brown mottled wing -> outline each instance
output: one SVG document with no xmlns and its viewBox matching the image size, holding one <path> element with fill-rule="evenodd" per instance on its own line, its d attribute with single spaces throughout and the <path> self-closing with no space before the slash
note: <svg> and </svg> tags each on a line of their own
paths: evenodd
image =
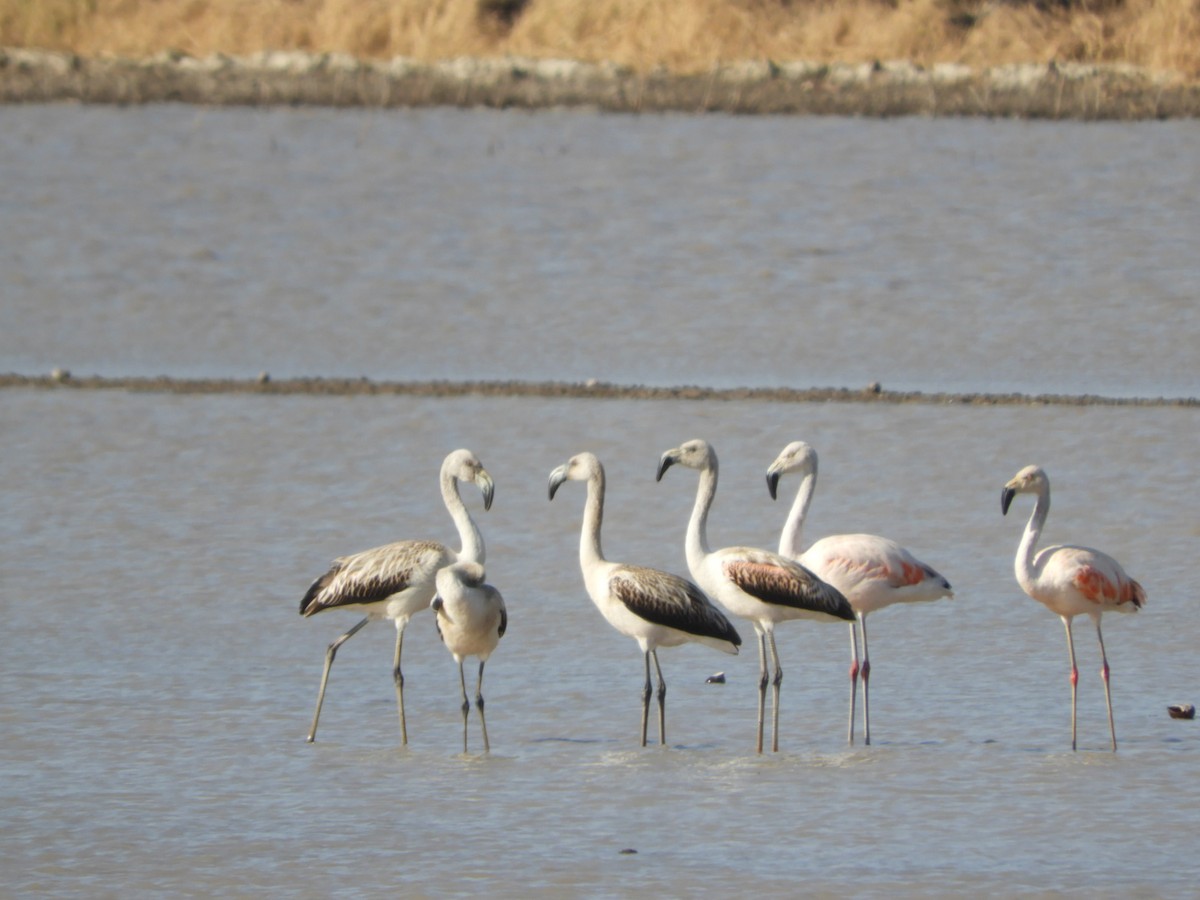
<svg viewBox="0 0 1200 900">
<path fill-rule="evenodd" d="M 727 641 L 739 647 L 742 639 L 723 613 L 715 607 L 698 587 L 685 579 L 659 570 L 634 566 L 621 566 L 612 573 L 609 584 L 612 595 L 625 605 L 628 609 L 647 621 L 698 636 Z"/>
<path fill-rule="evenodd" d="M 438 569 L 449 561 L 449 551 L 440 543 L 429 541 L 401 541 L 335 560 L 329 571 L 312 583 L 300 604 L 300 615 L 309 616 L 325 609 L 338 606 L 369 604 L 382 601 L 424 579 L 431 579 Z"/>
<path fill-rule="evenodd" d="M 724 562 L 723 571 L 739 589 L 767 604 L 785 606 L 848 621 L 856 619 L 853 610 L 842 593 L 802 566 L 775 554 L 747 548 L 737 556 Z"/>
</svg>

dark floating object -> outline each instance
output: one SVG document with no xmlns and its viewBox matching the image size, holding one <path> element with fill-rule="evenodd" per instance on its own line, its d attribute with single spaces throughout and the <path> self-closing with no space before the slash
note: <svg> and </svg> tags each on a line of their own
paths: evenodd
<svg viewBox="0 0 1200 900">
<path fill-rule="evenodd" d="M 722 684 L 726 683 L 726 677 L 724 672 L 719 672 L 709 676 L 706 680 L 706 683 L 711 684 Z"/>
<path fill-rule="evenodd" d="M 1191 704 L 1177 704 L 1168 706 L 1168 712 L 1171 718 L 1180 719 L 1193 719 L 1195 715 L 1195 707 Z"/>
<path fill-rule="evenodd" d="M 625 848 L 619 851 L 620 855 L 634 855 L 638 853 L 637 849 L 631 848 Z"/>
</svg>

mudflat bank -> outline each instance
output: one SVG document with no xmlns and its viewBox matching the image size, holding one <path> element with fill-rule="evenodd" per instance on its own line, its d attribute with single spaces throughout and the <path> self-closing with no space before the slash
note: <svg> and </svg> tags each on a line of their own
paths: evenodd
<svg viewBox="0 0 1200 900">
<path fill-rule="evenodd" d="M 1041 119 L 1124 120 L 1191 118 L 1200 115 L 1200 81 L 1129 66 L 1064 63 L 1004 65 L 979 69 L 955 63 L 923 67 L 905 62 L 839 64 L 755 62 L 721 65 L 701 74 L 682 74 L 661 70 L 641 72 L 620 65 L 509 57 L 424 63 L 401 57 L 385 61 L 362 59 L 341 53 L 267 52 L 241 57 L 219 54 L 199 58 L 172 51 L 144 59 L 85 57 L 67 53 L 0 47 L 0 103 L 74 102 L 104 104 L 186 103 L 212 105 L 305 105 L 390 108 L 445 106 L 507 108 L 585 107 L 620 113 L 661 112 L 870 116 L 975 116 Z"/>
</svg>

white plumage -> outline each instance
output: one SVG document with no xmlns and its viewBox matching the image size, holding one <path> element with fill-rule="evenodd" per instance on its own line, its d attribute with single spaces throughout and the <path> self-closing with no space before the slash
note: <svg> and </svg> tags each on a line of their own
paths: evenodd
<svg viewBox="0 0 1200 900">
<path fill-rule="evenodd" d="M 1076 749 L 1076 705 L 1078 674 L 1073 644 L 1072 621 L 1075 615 L 1087 614 L 1095 624 L 1102 659 L 1101 677 L 1104 683 L 1112 750 L 1117 750 L 1110 686 L 1110 669 L 1106 656 L 1101 629 L 1101 615 L 1108 611 L 1134 613 L 1146 603 L 1146 595 L 1141 585 L 1128 576 L 1117 560 L 1099 551 L 1082 546 L 1056 545 L 1037 552 L 1036 548 L 1050 508 L 1050 486 L 1048 476 L 1040 467 L 1031 465 L 1022 469 L 1003 488 L 1001 498 L 1002 513 L 1006 515 L 1015 494 L 1032 493 L 1037 499 L 1018 548 L 1014 565 L 1016 578 L 1024 592 L 1059 616 L 1065 626 L 1070 660 L 1072 750 Z"/>
<path fill-rule="evenodd" d="M 436 575 L 436 594 L 431 605 L 435 612 L 438 634 L 458 665 L 463 698 L 462 708 L 463 726 L 463 753 L 467 752 L 467 734 L 470 705 L 465 684 L 464 661 L 469 655 L 479 658 L 478 678 L 475 700 L 480 719 L 484 751 L 491 751 L 486 725 L 482 684 L 485 664 L 507 630 L 507 613 L 504 601 L 499 591 L 484 581 L 485 571 L 482 564 L 465 559 L 442 569 Z"/>
<path fill-rule="evenodd" d="M 779 543 L 779 553 L 797 561 L 843 593 L 854 610 L 862 632 L 862 660 L 860 666 L 854 622 L 850 624 L 851 655 L 848 742 L 853 743 L 857 678 L 862 677 L 864 743 L 870 745 L 869 684 L 871 669 L 866 623 L 868 614 L 893 604 L 929 601 L 954 596 L 950 583 L 933 568 L 922 562 L 893 540 L 870 534 L 842 534 L 822 538 L 805 551 L 801 540 L 806 515 L 814 492 L 818 469 L 817 453 L 805 441 L 795 441 L 788 445 L 768 468 L 766 479 L 772 499 L 776 497 L 779 480 L 784 474 L 800 473 L 802 477 Z"/>
<path fill-rule="evenodd" d="M 836 589 L 799 564 L 771 551 L 739 546 L 710 551 L 707 536 L 707 518 L 715 495 L 718 478 L 718 460 L 714 449 L 705 441 L 696 439 L 661 454 L 657 475 L 658 481 L 672 464 L 679 464 L 700 472 L 699 486 L 687 532 L 685 547 L 689 569 L 696 583 L 730 612 L 752 621 L 758 635 L 760 666 L 757 743 L 757 752 L 762 753 L 766 688 L 768 683 L 767 646 L 769 642 L 774 671 L 772 751 L 778 751 L 779 692 L 783 674 L 774 640 L 774 628 L 779 622 L 800 618 L 822 621 L 854 621 L 854 613 L 845 597 Z"/>
<path fill-rule="evenodd" d="M 665 686 L 656 648 L 676 646 L 693 640 L 730 653 L 737 653 L 741 639 L 729 621 L 694 584 L 676 575 L 650 568 L 610 562 L 603 557 L 600 540 L 605 489 L 605 472 L 600 462 L 593 454 L 584 452 L 550 472 L 549 497 L 553 499 L 559 486 L 567 480 L 587 482 L 587 495 L 580 541 L 580 564 L 587 592 L 606 620 L 619 632 L 637 641 L 645 658 L 645 677 L 641 726 L 641 745 L 646 746 L 650 696 L 652 692 L 650 665 L 652 659 L 657 673 L 660 743 L 665 744 Z"/>
<path fill-rule="evenodd" d="M 435 577 L 439 570 L 461 559 L 483 563 L 485 556 L 484 542 L 476 524 L 463 503 L 457 485 L 459 481 L 475 483 L 482 491 L 485 510 L 490 508 L 494 491 L 493 481 L 473 452 L 462 448 L 447 455 L 441 467 L 440 484 L 443 500 L 456 526 L 463 549 L 456 551 L 436 541 L 410 540 L 396 542 L 334 560 L 331 569 L 311 584 L 300 604 L 300 614 L 307 617 L 330 608 L 349 608 L 365 614 L 364 618 L 328 646 L 315 712 L 307 741 L 314 741 L 330 670 L 339 647 L 372 620 L 387 619 L 395 623 L 396 637 L 393 671 L 403 744 L 407 742 L 401 662 L 403 633 L 412 615 L 428 607 L 435 593 Z"/>
</svg>

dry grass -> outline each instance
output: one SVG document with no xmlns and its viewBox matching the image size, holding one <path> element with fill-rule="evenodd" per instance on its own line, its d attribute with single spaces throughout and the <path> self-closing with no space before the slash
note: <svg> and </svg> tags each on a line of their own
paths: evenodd
<svg viewBox="0 0 1200 900">
<path fill-rule="evenodd" d="M 644 71 L 660 65 L 681 72 L 706 70 L 716 63 L 753 59 L 863 62 L 904 58 L 918 63 L 959 62 L 980 66 L 1056 59 L 1081 62 L 1125 62 L 1154 69 L 1200 75 L 1200 0 L 261 0 L 259 0 L 0 0 L 0 45 L 65 50 L 83 55 L 146 56 L 169 48 L 198 56 L 219 52 L 240 55 L 266 50 L 340 51 L 363 57 L 405 56 L 427 61 L 465 56 L 515 55 L 616 62 Z"/>
</svg>

